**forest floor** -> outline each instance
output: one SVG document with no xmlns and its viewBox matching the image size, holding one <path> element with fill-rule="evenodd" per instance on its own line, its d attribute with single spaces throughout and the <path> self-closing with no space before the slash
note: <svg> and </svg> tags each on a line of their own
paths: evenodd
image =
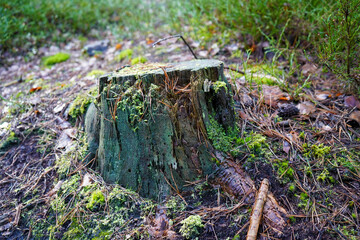
<svg viewBox="0 0 360 240">
<path fill-rule="evenodd" d="M 140 36 L 134 40 L 118 40 L 109 33 L 103 33 L 105 51 L 96 51 L 93 57 L 83 50 L 84 46 L 96 42 L 73 39 L 66 44 L 40 48 L 35 57 L 27 60 L 20 56 L 7 56 L 5 65 L 0 67 L 0 235 L 0 239 L 142 239 L 159 238 L 159 232 L 168 239 L 183 239 L 184 231 L 189 231 L 193 238 L 202 239 L 245 239 L 252 205 L 239 204 L 240 199 L 236 199 L 201 179 L 194 183 L 194 190 L 170 197 L 166 202 L 160 204 L 140 197 L 135 193 L 117 185 L 105 183 L 89 164 L 85 164 L 86 148 L 83 131 L 83 122 L 86 106 L 94 99 L 90 92 L 97 87 L 97 77 L 137 61 L 158 62 L 176 62 L 194 59 L 186 47 L 179 39 L 170 39 L 152 47 L 157 38 Z M 331 74 L 314 63 L 312 58 L 295 49 L 280 52 L 266 49 L 268 43 L 260 42 L 247 52 L 243 44 L 235 41 L 221 48 L 215 43 L 207 49 L 201 48 L 198 42 L 187 39 L 199 58 L 210 58 L 222 60 L 225 65 L 245 72 L 226 70 L 225 74 L 232 87 L 241 141 L 230 142 L 232 148 L 229 154 L 249 175 L 258 187 L 264 178 L 269 179 L 271 190 L 278 202 L 288 213 L 288 230 L 282 235 L 272 234 L 263 224 L 259 230 L 261 239 L 360 239 L 360 103 L 356 96 L 342 92 L 342 83 Z M 42 57 L 53 55 L 60 52 L 71 54 L 68 60 L 49 67 L 44 66 Z M 191 215 L 201 215 L 202 224 L 192 224 L 185 229 L 183 220 Z M 99 192 L 98 199 L 93 193 Z"/>
</svg>

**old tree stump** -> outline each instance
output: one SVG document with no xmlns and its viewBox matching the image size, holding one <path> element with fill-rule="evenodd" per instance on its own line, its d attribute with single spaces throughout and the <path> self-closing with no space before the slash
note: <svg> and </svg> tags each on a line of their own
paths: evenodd
<svg viewBox="0 0 360 240">
<path fill-rule="evenodd" d="M 230 91 L 230 87 L 223 74 L 223 63 L 216 60 L 196 60 L 172 64 L 149 64 L 126 67 L 117 72 L 100 77 L 99 82 L 99 92 L 100 96 L 97 105 L 91 105 L 87 113 L 85 125 L 91 151 L 97 154 L 98 168 L 105 180 L 109 182 L 115 182 L 139 192 L 142 196 L 161 199 L 172 191 L 182 191 L 187 182 L 212 173 L 216 165 L 211 159 L 212 146 L 207 136 L 207 132 L 214 120 L 225 129 L 233 128 L 235 122 Z"/>
</svg>

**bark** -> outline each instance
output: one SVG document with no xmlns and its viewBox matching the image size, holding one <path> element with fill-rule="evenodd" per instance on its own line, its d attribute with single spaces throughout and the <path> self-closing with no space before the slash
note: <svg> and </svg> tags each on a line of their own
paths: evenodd
<svg viewBox="0 0 360 240">
<path fill-rule="evenodd" d="M 176 64 L 158 64 L 138 65 L 133 67 L 125 68 L 118 72 L 100 78 L 99 85 L 100 98 L 97 111 L 93 106 L 91 112 L 86 117 L 87 125 L 86 127 L 92 149 L 97 149 L 99 170 L 106 181 L 119 183 L 126 187 L 138 192 L 143 196 L 161 200 L 172 191 L 183 191 L 186 181 L 193 181 L 214 171 L 215 166 L 211 160 L 212 147 L 207 138 L 206 130 L 210 123 L 209 116 L 213 116 L 225 129 L 234 126 L 234 113 L 231 100 L 230 87 L 223 74 L 223 63 L 216 60 L 195 60 Z M 204 91 L 208 82 L 223 81 L 228 86 L 217 89 L 212 88 L 208 91 Z"/>
</svg>

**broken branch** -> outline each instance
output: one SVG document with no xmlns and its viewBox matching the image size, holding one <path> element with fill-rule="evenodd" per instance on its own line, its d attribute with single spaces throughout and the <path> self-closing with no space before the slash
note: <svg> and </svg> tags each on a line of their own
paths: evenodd
<svg viewBox="0 0 360 240">
<path fill-rule="evenodd" d="M 269 187 L 269 183 L 268 179 L 265 178 L 262 182 L 257 196 L 254 205 L 250 221 L 250 224 L 247 236 L 247 240 L 256 240 L 256 238 L 258 231 L 262 215 L 264 205 L 266 201 Z"/>
</svg>

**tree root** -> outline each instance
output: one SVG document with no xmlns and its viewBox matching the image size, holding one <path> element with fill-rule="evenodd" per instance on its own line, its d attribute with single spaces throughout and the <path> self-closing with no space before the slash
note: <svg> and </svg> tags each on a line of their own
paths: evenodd
<svg viewBox="0 0 360 240">
<path fill-rule="evenodd" d="M 248 194 L 244 201 L 248 204 L 254 203 L 256 196 L 256 191 L 255 184 L 244 170 L 238 165 L 232 161 L 228 159 L 224 159 L 218 168 L 214 175 L 214 177 L 210 182 L 215 185 L 220 185 L 224 191 L 234 197 L 239 199 Z M 287 235 L 288 231 L 287 216 L 286 210 L 279 205 L 273 195 L 269 192 L 263 209 L 264 223 L 270 229 L 279 237 Z"/>
</svg>

